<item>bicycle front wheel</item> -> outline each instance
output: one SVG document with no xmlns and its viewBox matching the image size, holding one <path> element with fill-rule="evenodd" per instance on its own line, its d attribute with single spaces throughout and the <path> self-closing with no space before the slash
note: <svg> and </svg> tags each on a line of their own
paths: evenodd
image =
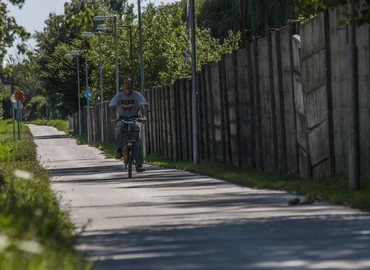
<svg viewBox="0 0 370 270">
<path fill-rule="evenodd" d="M 132 178 L 132 157 L 133 159 L 132 154 L 132 149 L 129 149 L 127 152 L 127 164 L 128 174 L 128 178 Z"/>
</svg>

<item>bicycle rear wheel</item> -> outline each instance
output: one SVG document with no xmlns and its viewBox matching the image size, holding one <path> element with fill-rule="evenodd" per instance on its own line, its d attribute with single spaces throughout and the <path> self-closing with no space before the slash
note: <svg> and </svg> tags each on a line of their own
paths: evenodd
<svg viewBox="0 0 370 270">
<path fill-rule="evenodd" d="M 128 174 L 128 178 L 132 178 L 132 149 L 129 149 L 127 152 L 127 166 Z"/>
</svg>

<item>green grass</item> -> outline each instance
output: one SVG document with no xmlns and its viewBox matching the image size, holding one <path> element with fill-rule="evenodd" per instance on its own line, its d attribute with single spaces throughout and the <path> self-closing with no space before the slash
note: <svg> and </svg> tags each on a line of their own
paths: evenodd
<svg viewBox="0 0 370 270">
<path fill-rule="evenodd" d="M 84 144 L 88 144 L 97 148 L 104 152 L 104 154 L 108 157 L 114 157 L 116 150 L 113 146 L 113 143 L 109 142 L 103 142 L 93 141 L 89 143 L 87 141 L 87 136 L 83 135 L 81 135 L 81 136 L 75 133 L 71 132 L 70 135 L 76 139 L 77 144 L 81 144 L 80 145 Z"/>
<path fill-rule="evenodd" d="M 227 164 L 211 161 L 204 161 L 199 164 L 195 165 L 191 162 L 173 162 L 166 158 L 152 155 L 146 159 L 146 163 L 167 168 L 172 168 L 194 172 L 210 176 L 240 185 L 246 186 L 257 189 L 267 189 L 280 190 L 295 193 L 298 195 L 303 195 L 307 197 L 307 202 L 312 202 L 316 200 L 321 200 L 337 204 L 345 205 L 353 208 L 370 211 L 370 183 L 367 181 L 362 181 L 362 187 L 360 191 L 350 192 L 348 186 L 348 177 L 344 175 L 340 175 L 321 179 L 300 179 L 298 175 L 290 174 L 282 174 L 277 172 L 273 173 L 267 173 L 252 169 L 238 168 Z"/>
<path fill-rule="evenodd" d="M 58 130 L 68 132 L 69 130 L 69 125 L 67 120 L 55 120 L 41 119 L 37 119 L 28 123 L 38 125 L 52 126 L 57 128 Z"/>
<path fill-rule="evenodd" d="M 70 135 L 76 139 L 77 144 L 88 144 L 86 135 L 81 135 L 81 136 L 77 133 L 73 132 L 69 130 L 69 125 L 67 120 L 54 120 L 36 119 L 38 120 L 31 121 L 30 124 L 40 125 L 51 126 L 56 127 L 58 130 L 63 131 Z M 95 147 L 99 149 L 105 153 L 107 157 L 114 157 L 115 151 L 115 150 L 112 143 L 107 142 L 101 143 L 103 142 L 96 142 L 94 141 L 89 143 L 90 145 Z"/>
<path fill-rule="evenodd" d="M 87 264 L 79 254 L 73 249 L 76 239 L 73 226 L 68 217 L 68 213 L 60 209 L 54 194 L 50 187 L 49 174 L 38 164 L 36 147 L 26 125 L 22 127 L 21 141 L 13 141 L 12 126 L 11 121 L 0 121 L 0 269 L 46 269 L 90 269 L 91 265 Z"/>
<path fill-rule="evenodd" d="M 246 186 L 257 189 L 269 189 L 280 190 L 295 193 L 298 195 L 303 195 L 307 197 L 307 202 L 312 202 L 316 200 L 321 200 L 336 204 L 344 205 L 361 210 L 370 211 L 370 181 L 361 180 L 361 190 L 350 192 L 348 186 L 348 176 L 342 175 L 320 179 L 300 179 L 299 176 L 293 174 L 267 173 L 251 169 L 237 168 L 231 165 L 212 161 L 204 161 L 195 166 L 192 162 L 173 162 L 166 158 L 159 156 L 152 155 L 146 158 L 145 162 L 150 164 L 168 168 L 172 168 L 194 172 L 220 179 L 240 185 Z M 115 153 L 112 143 L 91 142 L 90 144 L 104 151 L 107 156 L 113 157 Z M 87 144 L 86 136 L 80 136 L 73 134 L 79 144 Z"/>
</svg>

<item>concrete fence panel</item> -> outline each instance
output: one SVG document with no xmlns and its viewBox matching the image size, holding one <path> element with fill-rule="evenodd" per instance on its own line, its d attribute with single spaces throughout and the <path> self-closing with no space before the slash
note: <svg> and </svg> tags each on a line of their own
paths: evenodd
<svg viewBox="0 0 370 270">
<path fill-rule="evenodd" d="M 264 156 L 263 149 L 262 126 L 262 114 L 261 95 L 261 91 L 259 71 L 259 57 L 258 40 L 254 40 L 251 45 L 252 51 L 252 59 L 253 75 L 252 73 L 253 81 L 253 86 L 255 110 L 255 131 L 256 129 L 255 138 L 255 147 L 256 147 L 255 151 L 256 157 L 255 156 L 256 164 L 256 168 L 261 169 L 259 170 L 264 170 Z"/>
<path fill-rule="evenodd" d="M 222 119 L 221 98 L 222 100 L 221 93 L 221 83 L 220 78 L 221 76 L 218 63 L 212 63 L 210 66 L 210 71 L 212 75 L 211 80 L 211 88 L 212 90 L 211 101 L 213 105 L 213 117 L 212 122 L 214 133 L 214 148 L 216 160 L 224 161 L 223 142 L 222 138 L 223 126 Z"/>
<path fill-rule="evenodd" d="M 257 40 L 258 47 L 259 81 L 260 86 L 261 118 L 262 150 L 263 154 L 264 170 L 267 171 L 273 171 L 277 168 L 275 166 L 274 149 L 274 141 L 272 109 L 272 98 L 271 91 L 272 87 L 270 79 L 269 57 L 268 42 L 267 38 Z"/>
<path fill-rule="evenodd" d="M 359 108 L 360 150 L 360 161 L 361 173 L 364 177 L 369 178 L 370 176 L 370 166 L 368 165 L 370 162 L 370 124 L 369 120 L 370 110 L 370 77 L 369 73 L 370 69 L 370 56 L 369 52 L 370 40 L 370 28 L 369 24 L 357 28 L 358 59 L 358 64 L 359 96 Z"/>
<path fill-rule="evenodd" d="M 302 82 L 306 116 L 309 148 L 312 176 L 316 178 L 324 177 L 330 175 L 330 160 L 329 137 L 328 100 L 327 74 L 326 72 L 327 58 L 325 44 L 324 14 L 321 14 L 301 26 L 300 31 L 301 36 L 302 72 Z"/>
<path fill-rule="evenodd" d="M 279 30 L 280 38 L 281 69 L 281 83 L 282 93 L 280 93 L 280 99 L 282 97 L 283 101 L 280 101 L 281 117 L 285 120 L 286 152 L 287 171 L 292 172 L 298 172 L 298 156 L 297 147 L 296 124 L 296 115 L 294 99 L 294 81 L 293 52 L 292 43 L 293 27 L 290 25 Z M 297 58 L 297 70 L 298 74 L 301 74 L 300 60 Z M 284 125 L 283 120 L 282 121 L 282 125 Z M 298 55 L 298 48 L 297 53 Z"/>
</svg>

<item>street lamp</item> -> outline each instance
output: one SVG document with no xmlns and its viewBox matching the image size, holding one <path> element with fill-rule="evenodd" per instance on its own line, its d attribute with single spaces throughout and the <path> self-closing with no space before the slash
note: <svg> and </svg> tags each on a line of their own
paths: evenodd
<svg viewBox="0 0 370 270">
<path fill-rule="evenodd" d="M 85 67 L 86 73 L 86 90 L 87 108 L 87 135 L 88 143 L 90 143 L 91 139 L 91 124 L 90 109 L 90 105 L 88 93 L 89 89 L 88 82 L 88 69 L 87 54 L 87 50 L 84 51 L 85 57 Z"/>
<path fill-rule="evenodd" d="M 71 57 L 75 56 L 77 59 L 77 73 L 78 91 L 78 119 L 79 133 L 80 137 L 82 133 L 81 128 L 81 112 L 80 95 L 80 83 L 79 66 L 79 51 L 77 50 L 72 50 L 70 53 L 65 55 L 67 57 Z"/>
<path fill-rule="evenodd" d="M 140 64 L 140 74 L 141 88 L 141 92 L 144 96 L 145 87 L 144 76 L 144 67 L 143 48 L 142 28 L 142 27 L 141 4 L 141 0 L 137 0 L 138 10 L 138 14 L 139 34 L 139 38 Z M 142 136 L 143 144 L 143 156 L 147 158 L 147 147 L 146 140 L 147 142 L 146 133 L 146 126 L 144 125 Z"/>
<path fill-rule="evenodd" d="M 101 41 L 101 37 L 100 32 L 106 30 L 105 25 L 98 25 L 97 30 L 99 49 L 99 66 L 100 72 L 99 70 L 100 78 L 100 121 L 101 137 L 101 141 L 104 142 L 104 108 L 103 93 L 102 74 L 102 60 Z M 95 36 L 95 33 L 89 32 L 84 32 L 83 31 L 82 36 L 88 37 L 92 37 Z"/>
<path fill-rule="evenodd" d="M 197 79 L 196 72 L 196 51 L 195 18 L 195 7 L 194 0 L 190 0 L 191 16 L 191 30 L 192 52 L 192 106 L 193 128 L 193 164 L 199 164 L 199 129 L 198 120 L 199 116 L 198 107 L 198 93 L 196 88 L 197 84 L 196 79 Z"/>
<path fill-rule="evenodd" d="M 93 19 L 95 21 L 103 21 L 106 19 L 113 19 L 114 21 L 114 27 L 115 45 L 115 56 L 116 74 L 116 93 L 119 93 L 119 81 L 118 62 L 118 50 L 117 31 L 117 16 L 115 15 L 113 16 L 94 16 Z"/>
<path fill-rule="evenodd" d="M 91 140 L 91 124 L 90 109 L 90 105 L 89 98 L 90 98 L 88 94 L 89 89 L 88 84 L 88 71 L 87 54 L 87 50 L 85 50 L 83 51 L 85 59 L 86 81 L 86 89 L 85 96 L 87 100 L 87 139 L 89 144 Z M 80 51 L 73 50 L 70 55 L 76 54 L 75 55 L 77 56 L 79 52 Z M 69 54 L 65 55 L 68 56 L 69 56 Z"/>
</svg>

